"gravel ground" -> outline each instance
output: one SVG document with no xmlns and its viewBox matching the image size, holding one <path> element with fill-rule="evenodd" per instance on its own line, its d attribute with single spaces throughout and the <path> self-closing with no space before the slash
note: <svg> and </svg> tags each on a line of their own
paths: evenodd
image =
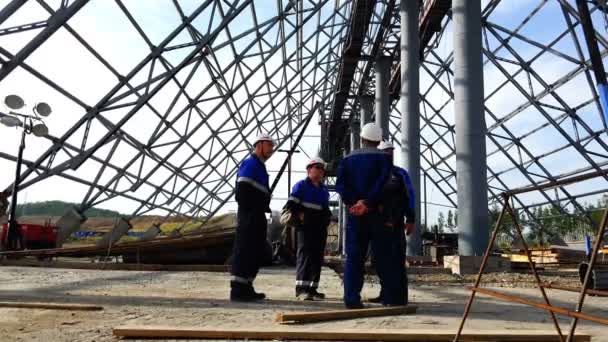
<svg viewBox="0 0 608 342">
<path fill-rule="evenodd" d="M 270 299 L 262 304 L 236 304 L 228 301 L 228 274 L 199 272 L 156 272 L 80 270 L 16 267 L 0 267 L 0 301 L 43 301 L 65 303 L 70 302 L 103 305 L 104 311 L 95 312 L 0 308 L 0 341 L 113 341 L 112 328 L 123 324 L 191 326 L 206 327 L 277 328 L 274 317 L 278 312 L 293 311 L 341 309 L 342 281 L 330 268 L 323 271 L 321 290 L 327 293 L 328 301 L 311 303 L 295 301 L 293 285 L 295 274 L 292 268 L 271 268 L 263 270 L 256 281 L 256 288 L 267 293 Z M 410 301 L 418 304 L 418 312 L 414 315 L 356 319 L 294 326 L 302 330 L 379 328 L 388 329 L 438 329 L 455 332 L 469 294 L 463 286 L 474 281 L 474 276 L 459 277 L 450 275 L 410 275 Z M 540 310 L 479 295 L 472 309 L 472 313 L 465 329 L 527 330 L 553 330 L 548 314 Z M 502 287 L 501 291 L 521 295 L 540 302 L 539 290 L 531 288 L 534 281 L 530 275 L 498 273 L 485 275 L 484 287 Z M 573 310 L 578 293 L 548 290 L 553 305 Z M 608 298 L 589 297 L 586 303 L 585 312 L 607 317 Z M 592 341 L 608 341 L 606 326 L 582 321 L 579 329 L 594 336 Z M 543 277 L 543 281 L 553 281 L 563 285 L 577 285 L 575 272 L 562 272 Z M 378 287 L 371 277 L 362 292 L 365 297 L 377 296 Z M 569 324 L 568 317 L 559 317 L 564 331 Z"/>
</svg>

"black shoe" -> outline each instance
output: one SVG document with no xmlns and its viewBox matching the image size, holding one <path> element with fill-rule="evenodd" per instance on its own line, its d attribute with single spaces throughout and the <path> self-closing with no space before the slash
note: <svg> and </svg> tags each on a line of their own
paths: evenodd
<svg viewBox="0 0 608 342">
<path fill-rule="evenodd" d="M 263 293 L 259 293 L 255 292 L 255 291 L 252 286 L 251 289 L 251 295 L 257 300 L 264 300 L 266 297 L 267 296 Z"/>
<path fill-rule="evenodd" d="M 402 304 L 388 303 L 383 303 L 382 305 L 385 307 L 399 307 L 406 306 L 406 304 Z"/>
<path fill-rule="evenodd" d="M 312 293 L 308 292 L 302 292 L 297 295 L 298 300 L 307 301 L 312 301 L 315 299 Z"/>
<path fill-rule="evenodd" d="M 380 296 L 372 298 L 370 298 L 366 301 L 368 302 L 371 303 L 381 303 L 382 301 Z"/>
<path fill-rule="evenodd" d="M 324 300 L 326 297 L 327 296 L 323 293 L 319 292 L 315 289 L 312 289 L 310 292 L 310 293 L 316 301 L 317 300 Z"/>
<path fill-rule="evenodd" d="M 246 284 L 235 282 L 231 282 L 231 286 L 230 299 L 231 301 L 242 302 L 251 302 L 261 300 L 265 298 L 265 295 L 262 293 L 256 293 L 253 288 L 250 284 Z"/>
<path fill-rule="evenodd" d="M 360 302 L 359 303 L 347 304 L 345 304 L 345 307 L 348 309 L 362 309 L 366 307 Z"/>
</svg>

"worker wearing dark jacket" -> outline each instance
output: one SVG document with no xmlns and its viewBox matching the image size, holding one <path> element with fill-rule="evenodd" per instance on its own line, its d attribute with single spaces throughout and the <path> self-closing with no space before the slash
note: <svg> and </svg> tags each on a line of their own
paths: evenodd
<svg viewBox="0 0 608 342">
<path fill-rule="evenodd" d="M 265 212 L 270 212 L 269 206 L 270 198 L 269 177 L 264 163 L 273 153 L 274 142 L 269 135 L 259 135 L 254 142 L 255 151 L 240 164 L 237 174 L 235 197 L 238 205 L 236 238 L 234 242 L 230 299 L 234 301 L 252 301 L 264 299 L 265 295 L 254 291 L 253 283 L 262 262 L 266 241 L 267 224 Z"/>
<path fill-rule="evenodd" d="M 327 235 L 327 229 L 331 216 L 329 208 L 329 192 L 326 186 L 322 183 L 325 173 L 325 163 L 322 159 L 318 158 L 310 161 L 307 165 L 307 178 L 296 183 L 293 188 L 286 206 L 292 214 L 299 217 L 300 224 L 296 227 L 297 235 L 296 290 L 296 296 L 302 300 L 316 300 L 324 299 L 325 295 L 317 291 L 319 285 L 320 275 L 324 257 Z"/>
<path fill-rule="evenodd" d="M 362 148 L 351 153 L 341 161 L 337 171 L 336 189 L 348 209 L 345 246 L 346 256 L 344 276 L 344 297 L 345 307 L 353 309 L 362 308 L 360 293 L 363 286 L 364 265 L 370 240 L 374 254 L 380 255 L 384 252 L 379 240 L 373 236 L 382 226 L 382 221 L 379 211 L 383 187 L 391 172 L 392 162 L 387 154 L 377 149 L 383 133 L 376 123 L 368 123 L 363 128 L 361 134 Z M 385 275 L 379 274 L 381 278 Z"/>
<path fill-rule="evenodd" d="M 407 276 L 405 266 L 405 234 L 409 234 L 413 231 L 415 223 L 415 190 L 407 171 L 397 166 L 393 166 L 390 177 L 383 187 L 383 198 L 381 202 L 383 227 L 376 236 L 385 247 L 386 254 L 375 255 L 375 267 L 384 269 L 378 270 L 378 274 L 387 274 L 384 278 L 380 279 L 381 289 L 379 297 L 370 300 L 370 302 L 377 302 L 387 305 L 407 305 Z M 388 154 L 392 163 L 394 147 L 390 142 L 382 142 L 377 148 Z"/>
</svg>

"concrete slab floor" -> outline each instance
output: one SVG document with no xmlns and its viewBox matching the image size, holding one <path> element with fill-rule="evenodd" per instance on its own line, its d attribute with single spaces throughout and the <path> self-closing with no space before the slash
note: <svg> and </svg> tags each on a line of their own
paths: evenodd
<svg viewBox="0 0 608 342">
<path fill-rule="evenodd" d="M 270 299 L 263 304 L 238 304 L 228 301 L 228 274 L 197 272 L 154 272 L 75 270 L 38 268 L 0 267 L 0 301 L 47 301 L 65 303 L 97 304 L 106 307 L 103 312 L 62 311 L 0 308 L 0 334 L 2 341 L 113 341 L 112 328 L 123 324 L 253 328 L 258 327 L 268 328 L 279 327 L 274 321 L 276 312 L 333 309 L 341 309 L 342 282 L 334 272 L 324 268 L 320 288 L 330 298 L 324 302 L 297 302 L 294 297 L 294 270 L 289 268 L 263 269 L 255 283 L 257 290 L 265 292 Z M 419 306 L 417 315 L 367 318 L 294 326 L 302 330 L 339 329 L 371 329 L 375 328 L 394 329 L 436 329 L 455 332 L 469 294 L 460 283 L 440 285 L 434 282 L 431 286 L 419 281 L 410 285 L 410 300 Z M 531 307 L 505 302 L 479 294 L 465 330 L 553 330 L 548 313 Z M 553 305 L 573 310 L 578 294 L 554 290 L 547 290 Z M 608 326 L 582 321 L 579 325 L 580 331 L 593 335 L 593 341 L 608 341 Z M 585 313 L 608 317 L 608 298 L 587 297 Z M 539 290 L 531 288 L 499 288 L 503 292 L 522 295 L 533 300 L 541 301 Z M 366 284 L 363 294 L 368 297 L 377 296 L 378 286 Z M 558 316 L 563 330 L 567 331 L 570 321 L 568 317 Z"/>
</svg>

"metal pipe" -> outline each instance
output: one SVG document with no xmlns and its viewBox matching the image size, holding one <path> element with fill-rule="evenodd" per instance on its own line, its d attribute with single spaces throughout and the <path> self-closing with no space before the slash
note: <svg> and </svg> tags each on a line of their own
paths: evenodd
<svg viewBox="0 0 608 342">
<path fill-rule="evenodd" d="M 18 180 L 21 173 L 21 169 L 23 156 L 23 152 L 25 147 L 25 140 L 28 128 L 26 123 L 24 120 L 22 130 L 22 134 L 18 151 L 15 174 L 15 181 L 13 184 L 12 194 L 9 211 L 7 232 L 5 244 L 5 248 L 9 250 L 16 250 L 22 248 L 21 237 L 21 233 L 16 217 L 16 212 L 18 188 Z"/>
<path fill-rule="evenodd" d="M 504 201 L 504 205 L 507 209 L 510 215 L 511 215 L 511 219 L 521 240 L 525 253 L 528 257 L 529 265 L 533 273 L 538 285 L 539 289 L 544 300 L 547 306 L 552 306 L 546 294 L 545 289 L 541 285 L 541 280 L 536 269 L 535 263 L 533 262 L 531 257 L 531 253 L 525 240 L 522 229 L 519 223 L 517 213 L 513 209 L 509 203 L 510 198 L 505 196 Z M 554 312 L 550 311 L 549 313 L 557 332 L 560 337 L 560 341 L 563 341 L 563 335 L 560 327 Z"/>
<path fill-rule="evenodd" d="M 459 221 L 459 254 L 463 256 L 481 255 L 488 241 L 488 211 L 486 149 L 486 130 L 484 106 L 484 93 L 482 55 L 481 14 L 481 5 L 480 1 L 460 0 L 454 0 L 452 6 L 454 26 L 454 91 L 456 135 L 457 193 Z"/>
<path fill-rule="evenodd" d="M 401 143 L 402 165 L 409 173 L 416 195 L 415 211 L 417 226 L 413 233 L 407 237 L 407 247 L 406 252 L 408 256 L 416 256 L 421 255 L 422 249 L 420 225 L 421 221 L 420 196 L 421 192 L 420 181 L 420 125 L 419 72 L 420 64 L 419 53 L 420 49 L 419 32 L 419 1 L 401 1 L 400 5 L 401 27 L 401 40 L 400 44 L 401 56 L 401 111 L 402 115 L 401 122 Z"/>
<path fill-rule="evenodd" d="M 355 150 L 360 148 L 360 123 L 357 121 L 353 120 L 351 123 L 350 128 L 350 148 L 351 152 Z"/>
<path fill-rule="evenodd" d="M 342 199 L 340 198 L 338 202 L 338 226 L 339 232 L 340 248 L 341 246 L 340 251 L 342 256 L 345 256 L 345 232 L 343 218 L 344 218 L 343 214 L 344 208 Z"/>
<path fill-rule="evenodd" d="M 486 253 L 484 254 L 478 275 L 477 275 L 474 287 L 477 288 L 480 284 L 484 269 L 485 269 L 492 247 L 497 236 L 505 214 L 507 210 L 505 205 L 503 207 L 494 228 L 490 242 L 487 246 Z M 457 342 L 461 334 L 475 297 L 476 293 L 472 292 L 470 297 L 467 303 L 457 332 L 455 336 L 453 341 Z M 506 197 L 505 201 L 509 199 Z"/>
<path fill-rule="evenodd" d="M 390 115 L 390 105 L 389 90 L 388 88 L 390 79 L 391 57 L 381 55 L 376 59 L 375 94 L 375 122 L 381 127 L 383 140 L 388 140 L 390 137 L 389 121 Z"/>
<path fill-rule="evenodd" d="M 606 227 L 608 220 L 608 207 L 604 211 L 597 233 L 588 267 L 582 285 L 582 290 L 580 293 L 576 308 L 576 312 L 579 313 L 581 312 L 588 289 L 589 282 L 597 259 L 598 252 L 602 247 L 602 243 Z M 581 317 L 571 316 L 575 318 L 572 319 L 570 329 L 567 340 L 568 342 L 572 341 L 576 328 L 578 321 L 577 319 Z M 608 324 L 608 320 L 606 320 L 605 324 Z"/>
<path fill-rule="evenodd" d="M 608 175 L 608 169 L 604 169 L 602 170 L 596 171 L 577 176 L 570 177 L 559 180 L 551 181 L 540 184 L 533 186 L 524 187 L 507 191 L 504 193 L 510 196 L 533 191 L 544 190 L 560 186 L 568 185 L 574 183 L 580 182 L 602 176 Z"/>
<path fill-rule="evenodd" d="M 582 288 L 580 287 L 562 286 L 549 283 L 544 283 L 541 285 L 545 288 L 573 292 L 580 292 Z M 586 293 L 601 296 L 608 296 L 608 291 L 597 290 L 591 289 L 587 289 Z"/>
<path fill-rule="evenodd" d="M 277 185 L 295 150 L 299 144 L 301 139 L 309 124 L 316 111 L 319 110 L 321 103 L 317 102 L 309 114 L 301 130 L 291 148 L 279 171 L 272 184 L 270 188 L 270 193 L 272 194 Z"/>
<path fill-rule="evenodd" d="M 486 289 L 474 287 L 467 287 L 469 290 L 480 293 L 495 297 L 506 301 L 518 303 L 531 306 L 552 312 L 568 316 L 608 325 L 608 319 L 591 315 L 581 313 L 577 312 L 573 312 L 566 309 L 556 307 L 536 302 L 530 301 L 526 299 L 502 293 Z"/>
<path fill-rule="evenodd" d="M 576 0 L 585 39 L 591 61 L 591 63 L 594 74 L 596 80 L 598 93 L 605 121 L 608 121 L 608 83 L 602 58 L 598 45 L 592 20 L 586 0 Z"/>
</svg>

